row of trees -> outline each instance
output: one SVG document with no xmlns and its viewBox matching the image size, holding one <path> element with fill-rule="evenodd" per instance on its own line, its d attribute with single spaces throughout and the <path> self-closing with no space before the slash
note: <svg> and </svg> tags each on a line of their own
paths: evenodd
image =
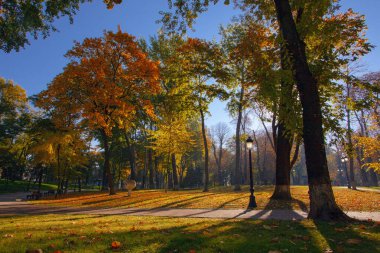
<svg viewBox="0 0 380 253">
<path fill-rule="evenodd" d="M 373 170 L 378 169 L 378 104 L 379 80 L 376 73 L 357 78 L 347 69 L 361 56 L 369 52 L 372 47 L 364 37 L 366 28 L 364 17 L 350 10 L 341 13 L 337 1 L 236 1 L 236 6 L 247 12 L 221 31 L 222 39 L 219 43 L 184 37 L 172 31 L 178 27 L 182 30 L 191 25 L 198 14 L 207 10 L 209 1 L 189 1 L 172 1 L 175 12 L 163 13 L 163 22 L 169 33 L 152 38 L 149 42 L 139 41 L 119 29 L 118 33 L 106 32 L 102 38 L 88 39 L 76 44 L 66 55 L 70 62 L 61 73 L 49 84 L 48 89 L 35 97 L 35 105 L 43 109 L 45 118 L 49 119 L 59 139 L 76 140 L 62 149 L 64 144 L 57 140 L 54 145 L 50 145 L 53 162 L 39 159 L 40 168 L 52 163 L 56 169 L 59 181 L 64 182 L 61 150 L 76 155 L 80 153 L 73 148 L 84 150 L 79 143 L 89 143 L 93 138 L 98 140 L 103 150 L 103 189 L 107 186 L 114 195 L 114 177 L 121 174 L 126 165 L 130 168 L 130 178 L 137 179 L 137 164 L 143 164 L 143 184 L 153 187 L 155 175 L 165 188 L 177 189 L 191 173 L 189 168 L 203 168 L 203 190 L 208 191 L 211 149 L 216 163 L 218 183 L 222 182 L 223 141 L 226 137 L 217 130 L 213 131 L 215 139 L 207 130 L 205 122 L 209 104 L 216 98 L 227 100 L 230 113 L 236 119 L 232 150 L 234 161 L 232 177 L 235 190 L 239 190 L 243 179 L 242 169 L 247 161 L 243 143 L 246 134 L 253 134 L 256 142 L 257 161 L 260 161 L 260 145 L 255 132 L 250 129 L 248 113 L 252 108 L 263 125 L 264 132 L 275 156 L 275 175 L 276 187 L 272 198 L 290 198 L 290 180 L 293 167 L 299 158 L 300 149 L 304 150 L 311 203 L 310 217 L 328 219 L 346 218 L 336 204 L 332 191 L 325 142 L 326 133 L 330 133 L 329 142 L 337 147 L 335 153 L 345 153 L 349 158 L 350 185 L 355 188 L 355 157 L 363 183 L 378 184 Z M 355 134 L 355 125 L 361 129 Z M 358 122 L 353 122 L 353 114 Z"/>
</svg>

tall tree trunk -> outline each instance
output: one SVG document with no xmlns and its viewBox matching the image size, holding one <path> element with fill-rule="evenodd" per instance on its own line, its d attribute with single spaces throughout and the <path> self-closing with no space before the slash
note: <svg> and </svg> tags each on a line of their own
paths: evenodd
<svg viewBox="0 0 380 253">
<path fill-rule="evenodd" d="M 364 186 L 369 186 L 368 174 L 367 173 L 363 167 L 363 163 L 362 159 L 363 155 L 363 150 L 361 148 L 357 147 L 356 148 L 356 159 L 359 166 L 361 179 L 363 187 Z"/>
<path fill-rule="evenodd" d="M 171 154 L 171 163 L 172 167 L 173 181 L 173 188 L 174 190 L 178 190 L 179 189 L 178 178 L 177 170 L 176 165 L 176 159 L 175 154 Z"/>
<path fill-rule="evenodd" d="M 372 168 L 371 170 L 370 168 L 369 173 L 372 185 L 373 186 L 379 186 L 378 181 L 378 177 L 376 173 L 377 172 L 374 172 Z M 367 158 L 367 163 L 371 163 L 373 162 L 372 158 Z"/>
<path fill-rule="evenodd" d="M 126 141 L 129 151 L 129 156 L 128 156 L 131 169 L 130 179 L 132 180 L 136 180 L 136 168 L 135 147 L 133 143 L 131 143 L 131 141 L 127 134 L 125 134 L 125 137 Z"/>
<path fill-rule="evenodd" d="M 260 165 L 260 152 L 259 145 L 256 135 L 256 134 L 253 130 L 253 138 L 255 142 L 256 146 L 256 166 L 258 170 L 258 177 L 257 179 L 259 183 L 260 181 L 262 185 L 263 183 L 262 179 L 263 175 L 263 172 Z"/>
<path fill-rule="evenodd" d="M 61 145 L 59 143 L 57 146 L 57 180 L 58 178 L 57 185 L 57 190 L 56 197 L 59 191 L 60 193 L 60 185 L 61 171 L 60 154 Z"/>
<path fill-rule="evenodd" d="M 82 188 L 82 182 L 81 177 L 78 177 L 78 191 L 81 192 Z"/>
<path fill-rule="evenodd" d="M 249 179 L 250 177 L 249 173 L 250 173 L 248 168 L 248 164 L 247 149 L 246 145 L 244 145 L 244 153 L 243 157 L 244 161 L 244 166 L 243 166 L 245 174 L 245 178 L 244 182 L 247 183 L 249 183 Z"/>
<path fill-rule="evenodd" d="M 64 185 L 65 183 L 65 187 L 64 194 L 67 194 L 68 192 L 68 185 L 69 181 L 68 177 L 66 177 L 65 181 Z"/>
<path fill-rule="evenodd" d="M 219 149 L 219 156 L 218 158 L 217 152 L 217 148 L 215 144 L 215 141 L 213 141 L 212 144 L 213 153 L 215 161 L 216 161 L 217 169 L 217 180 L 220 187 L 222 185 L 222 181 L 221 176 L 222 178 L 221 172 L 220 155 L 221 155 L 220 152 L 220 146 Z"/>
<path fill-rule="evenodd" d="M 114 186 L 113 177 L 111 172 L 110 161 L 110 150 L 108 137 L 104 129 L 102 129 L 101 134 L 102 134 L 104 150 L 104 169 L 106 172 L 109 190 L 109 194 L 112 195 L 116 194 Z"/>
<path fill-rule="evenodd" d="M 37 192 L 38 194 L 37 199 L 39 199 L 41 194 L 41 188 L 43 173 L 43 168 L 41 165 L 40 168 L 38 176 L 38 188 Z"/>
<path fill-rule="evenodd" d="M 107 189 L 108 187 L 108 181 L 106 168 L 103 165 L 102 181 L 101 191 L 105 191 L 109 189 Z M 61 188 L 62 190 L 63 188 L 63 183 Z M 62 180 L 63 182 L 63 179 Z"/>
<path fill-rule="evenodd" d="M 154 189 L 154 174 L 153 157 L 153 152 L 151 148 L 148 148 L 148 160 L 149 176 L 149 189 Z"/>
<path fill-rule="evenodd" d="M 277 134 L 273 135 L 276 157 L 276 180 L 275 189 L 271 199 L 291 199 L 290 186 L 290 181 L 291 163 L 290 159 L 292 144 L 289 135 L 286 131 L 285 120 L 290 111 L 289 100 L 292 95 L 292 83 L 287 81 L 284 78 L 281 82 L 280 98 L 278 112 L 278 120 L 277 129 L 272 127 L 274 134 L 276 129 Z M 281 68 L 285 71 L 290 69 L 290 67 L 286 57 L 286 49 L 284 45 L 281 45 Z"/>
<path fill-rule="evenodd" d="M 155 181 L 155 188 L 158 188 L 156 189 L 160 188 L 160 178 L 159 176 L 160 174 L 158 170 L 159 158 L 156 156 L 155 155 L 154 161 Z"/>
<path fill-rule="evenodd" d="M 347 135 L 348 149 L 347 154 L 348 152 L 349 162 L 349 172 L 350 184 L 353 190 L 356 190 L 356 184 L 354 170 L 354 159 L 353 157 L 354 153 L 352 139 L 351 119 L 351 111 L 346 104 L 347 129 Z M 346 85 L 347 96 L 347 100 L 350 96 L 350 88 L 348 82 Z"/>
<path fill-rule="evenodd" d="M 372 169 L 369 171 L 370 179 L 371 177 L 372 186 L 377 186 L 375 187 L 379 186 L 378 179 L 378 175 L 377 177 L 376 171 L 375 173 Z"/>
<path fill-rule="evenodd" d="M 205 151 L 205 155 L 204 174 L 204 185 L 203 190 L 204 192 L 208 192 L 209 182 L 209 156 L 207 138 L 205 124 L 205 118 L 204 113 L 202 109 L 200 109 L 201 121 L 202 132 L 204 151 Z"/>
<path fill-rule="evenodd" d="M 220 186 L 222 186 L 224 182 L 223 183 L 222 172 L 222 166 L 223 150 L 223 141 L 220 141 L 219 144 L 219 151 L 218 168 L 218 181 Z"/>
<path fill-rule="evenodd" d="M 142 188 L 145 189 L 147 188 L 147 185 L 148 181 L 147 183 L 148 169 L 148 152 L 146 148 L 145 150 L 144 167 L 143 171 L 142 184 Z"/>
<path fill-rule="evenodd" d="M 300 97 L 303 113 L 303 134 L 305 150 L 309 189 L 310 201 L 310 207 L 309 218 L 329 220 L 348 219 L 341 209 L 337 206 L 332 189 L 327 163 L 322 124 L 321 108 L 317 81 L 312 74 L 307 63 L 306 52 L 304 42 L 300 40 L 292 14 L 291 8 L 288 0 L 274 0 L 278 20 L 281 32 L 286 44 L 292 59 L 292 67 Z"/>
<path fill-rule="evenodd" d="M 284 199 L 291 200 L 290 187 L 290 175 L 291 167 L 290 162 L 291 148 L 291 144 L 288 136 L 286 133 L 286 129 L 284 123 L 280 122 L 278 125 L 278 132 L 276 146 L 276 180 L 275 189 L 271 199 Z"/>
<path fill-rule="evenodd" d="M 378 182 L 378 178 L 376 173 L 371 169 L 370 171 L 369 169 L 369 175 L 372 187 L 373 186 L 379 186 Z M 369 137 L 368 127 L 366 122 L 367 121 L 363 120 L 363 127 L 364 133 L 366 137 Z M 372 158 L 367 158 L 367 163 L 371 163 L 372 162 Z M 361 114 L 361 115 L 364 120 L 364 112 L 362 109 Z M 379 118 L 380 118 L 380 117 L 376 117 Z M 378 124 L 379 125 L 380 127 L 380 124 Z"/>
<path fill-rule="evenodd" d="M 244 86 L 245 85 L 241 84 L 240 95 L 238 107 L 238 115 L 236 127 L 235 144 L 235 165 L 234 186 L 234 191 L 241 191 L 241 187 L 240 186 L 242 173 L 241 168 L 241 149 L 240 132 L 241 128 L 242 112 L 243 106 L 244 90 Z"/>
<path fill-rule="evenodd" d="M 364 167 L 363 166 L 363 148 L 359 147 L 357 147 L 355 148 L 357 161 L 359 165 L 360 172 L 362 183 L 362 185 L 367 186 L 369 186 L 368 174 Z M 361 119 L 357 112 L 358 111 L 354 111 L 355 116 L 360 127 L 360 136 L 364 136 L 365 135 L 364 124 L 364 115 L 363 110 L 361 110 L 361 114 L 362 118 Z"/>
</svg>

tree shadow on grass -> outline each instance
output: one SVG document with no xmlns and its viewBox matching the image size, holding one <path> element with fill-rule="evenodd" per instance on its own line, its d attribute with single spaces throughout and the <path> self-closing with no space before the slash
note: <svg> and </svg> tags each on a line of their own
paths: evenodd
<svg viewBox="0 0 380 253">
<path fill-rule="evenodd" d="M 315 226 L 314 233 L 318 233 L 321 237 L 325 239 L 331 249 L 335 252 L 343 252 L 347 253 L 354 252 L 380 252 L 380 242 L 378 236 L 376 237 L 380 232 L 379 226 L 375 222 L 361 221 L 339 222 L 313 221 L 309 221 L 314 223 Z"/>
<path fill-rule="evenodd" d="M 255 209 L 248 209 L 239 215 L 234 218 L 243 217 L 241 216 L 247 217 L 253 219 L 263 219 L 286 220 L 301 220 L 305 218 L 305 212 L 307 212 L 307 208 L 305 204 L 301 201 L 295 199 L 287 200 L 276 200 L 269 198 L 269 201 L 262 210 L 256 212 L 252 211 Z M 301 209 L 301 211 L 293 209 L 292 203 L 296 202 Z"/>
<path fill-rule="evenodd" d="M 187 253 L 191 250 L 198 252 L 244 253 L 249 252 L 267 252 L 277 250 L 283 252 L 304 252 L 319 253 L 330 247 L 336 252 L 339 252 L 337 247 L 343 245 L 345 252 L 378 252 L 379 240 L 375 238 L 380 229 L 373 223 L 360 223 L 346 228 L 347 224 L 320 222 L 314 224 L 312 221 L 275 221 L 228 219 L 229 220 L 213 219 L 152 218 L 144 217 L 130 219 L 126 216 L 116 216 L 110 217 L 106 215 L 76 216 L 41 216 L 42 221 L 49 221 L 49 222 L 23 227 L 16 233 L 15 228 L 8 225 L 2 227 L 1 234 L 15 234 L 15 238 L 2 239 L 3 249 L 10 249 L 25 252 L 26 248 L 41 248 L 48 253 L 53 250 L 48 246 L 54 244 L 56 250 L 75 252 L 150 252 L 166 253 L 170 252 Z M 121 241 L 121 248 L 113 251 L 110 246 L 112 241 Z M 360 244 L 346 245 L 346 241 L 351 238 L 361 239 Z M 359 234 L 363 231 L 372 233 L 372 240 Z M 33 235 L 30 239 L 19 241 L 27 232 Z M 20 221 L 15 220 L 15 224 L 19 223 L 24 224 L 28 221 L 26 216 Z M 366 224 L 366 228 L 358 231 L 360 224 Z M 344 228 L 341 232 L 337 233 L 336 228 Z M 6 219 L 0 217 L 0 221 L 6 221 Z"/>
<path fill-rule="evenodd" d="M 151 209 L 156 209 L 174 207 L 180 208 L 178 207 L 182 206 L 186 206 L 189 202 L 197 200 L 203 198 L 209 197 L 213 195 L 217 195 L 214 193 L 205 193 L 205 194 L 198 196 L 196 196 L 182 200 L 177 201 L 168 203 L 164 205 L 160 205 L 159 207 L 153 208 Z"/>
</svg>

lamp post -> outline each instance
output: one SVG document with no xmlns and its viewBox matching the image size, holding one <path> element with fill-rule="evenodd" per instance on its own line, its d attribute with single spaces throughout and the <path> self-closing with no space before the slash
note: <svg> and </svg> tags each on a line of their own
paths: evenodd
<svg viewBox="0 0 380 253">
<path fill-rule="evenodd" d="M 341 161 L 344 165 L 345 175 L 346 173 L 347 186 L 350 190 L 351 188 L 351 186 L 348 173 L 347 166 L 348 158 L 345 156 L 344 155 L 341 159 Z"/>
<path fill-rule="evenodd" d="M 248 208 L 253 208 L 257 207 L 256 201 L 255 200 L 253 184 L 253 179 L 252 164 L 252 160 L 251 153 L 253 146 L 253 141 L 251 137 L 247 137 L 249 138 L 246 141 L 246 146 L 249 151 L 249 161 L 250 187 L 250 198 L 248 206 Z"/>
</svg>

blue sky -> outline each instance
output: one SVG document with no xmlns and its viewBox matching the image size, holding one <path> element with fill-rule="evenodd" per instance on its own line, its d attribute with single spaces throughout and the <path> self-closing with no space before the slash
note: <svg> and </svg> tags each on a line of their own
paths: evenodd
<svg viewBox="0 0 380 253">
<path fill-rule="evenodd" d="M 74 24 L 70 25 L 66 18 L 57 21 L 55 25 L 60 31 L 52 34 L 46 39 L 31 40 L 31 45 L 18 52 L 7 53 L 0 52 L 0 76 L 14 81 L 26 89 L 28 95 L 33 95 L 46 88 L 47 84 L 60 72 L 67 62 L 63 55 L 72 47 L 74 39 L 80 41 L 87 37 L 100 37 L 104 30 L 116 30 L 119 24 L 123 30 L 137 37 L 142 37 L 146 38 L 157 33 L 161 25 L 154 23 L 159 17 L 158 11 L 167 9 L 167 0 L 124 0 L 122 4 L 117 6 L 112 10 L 107 10 L 102 2 L 98 0 L 91 3 L 83 4 L 74 19 Z M 220 24 L 227 24 L 233 16 L 240 12 L 230 7 L 220 4 L 212 8 L 198 19 L 195 27 L 196 31 L 189 35 L 212 40 L 218 38 L 218 28 Z M 376 46 L 380 46 L 380 33 L 378 28 L 380 21 L 378 10 L 380 10 L 380 0 L 342 0 L 343 9 L 351 8 L 360 13 L 366 15 L 368 27 L 367 36 L 370 42 Z M 207 118 L 207 123 L 210 127 L 220 121 L 228 122 L 232 121 L 225 110 L 225 104 L 217 101 L 211 104 L 210 111 L 212 116 Z M 380 70 L 380 48 L 375 48 L 370 54 L 364 57 L 363 62 L 366 66 L 367 70 L 372 71 Z"/>
</svg>

